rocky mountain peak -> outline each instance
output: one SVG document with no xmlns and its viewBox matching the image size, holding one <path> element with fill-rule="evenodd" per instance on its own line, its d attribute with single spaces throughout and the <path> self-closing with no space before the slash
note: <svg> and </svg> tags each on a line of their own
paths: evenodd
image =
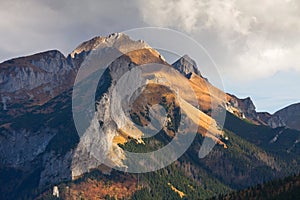
<svg viewBox="0 0 300 200">
<path fill-rule="evenodd" d="M 56 50 L 51 50 L 43 53 L 37 54 L 30 57 L 29 57 L 28 61 L 33 65 L 48 72 L 56 72 L 60 70 L 65 67 L 67 63 L 66 58 L 60 51 Z M 66 70 L 71 70 L 71 68 L 66 68 Z"/>
<path fill-rule="evenodd" d="M 75 70 L 71 60 L 67 59 L 62 53 L 57 50 L 51 50 L 49 51 L 43 52 L 28 56 L 11 59 L 0 64 L 0 97 L 2 100 L 2 105 L 0 106 L 0 110 L 7 110 L 11 115 L 15 115 L 21 111 L 21 109 L 17 109 L 16 105 L 21 104 L 25 105 L 29 107 L 42 104 L 69 88 L 70 88 L 75 76 Z"/>
<path fill-rule="evenodd" d="M 171 65 L 181 73 L 186 76 L 191 75 L 189 74 L 194 73 L 200 76 L 201 76 L 201 74 L 199 70 L 195 61 L 187 55 L 184 55 L 174 63 Z"/>
<path fill-rule="evenodd" d="M 255 111 L 256 108 L 251 98 L 250 97 L 246 97 L 248 98 L 241 99 L 241 103 L 242 101 L 245 107 L 246 109 L 247 107 L 247 111 L 250 112 Z"/>
<path fill-rule="evenodd" d="M 227 92 L 228 103 L 227 104 L 228 111 L 232 113 L 241 118 L 246 118 L 253 122 L 253 123 L 260 124 L 265 124 L 263 120 L 265 117 L 264 113 L 260 115 L 260 114 L 256 112 L 256 108 L 251 98 L 250 97 L 242 98 L 244 99 L 239 98 L 232 94 L 228 94 Z"/>
</svg>

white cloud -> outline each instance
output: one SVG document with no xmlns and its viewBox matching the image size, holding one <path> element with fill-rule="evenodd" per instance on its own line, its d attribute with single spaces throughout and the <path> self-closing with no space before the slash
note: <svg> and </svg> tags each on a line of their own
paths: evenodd
<svg viewBox="0 0 300 200">
<path fill-rule="evenodd" d="M 221 1 L 215 0 L 206 1 L 192 0 L 180 0 L 166 1 L 166 3 L 161 3 L 163 2 L 159 0 L 145 1 L 138 1 L 140 10 L 141 10 L 143 18 L 146 22 L 152 25 L 159 26 L 166 26 L 178 28 L 183 29 L 188 32 L 193 32 L 202 31 L 208 29 L 212 29 L 218 31 L 235 32 L 243 34 L 247 33 L 249 29 L 251 24 L 255 19 L 251 17 L 247 17 L 242 14 L 236 7 L 234 0 Z"/>
<path fill-rule="evenodd" d="M 100 35 L 107 35 L 113 32 L 120 32 L 129 28 L 135 28 L 143 25 L 142 20 L 137 15 L 139 12 L 136 6 L 129 1 L 117 0 L 106 0 L 102 1 L 94 0 L 88 0 L 84 1 L 76 0 L 46 0 L 42 1 L 30 0 L 25 1 L 21 0 L 8 1 L 0 0 L 0 25 L 1 29 L 0 34 L 0 61 L 13 57 L 21 56 L 50 49 L 58 49 L 67 54 L 73 50 L 79 43 L 92 37 Z"/>
<path fill-rule="evenodd" d="M 143 19 L 149 24 L 156 26 L 178 26 L 178 28 L 184 29 L 188 31 L 192 31 L 195 27 L 199 10 L 193 8 L 198 7 L 199 9 L 199 3 L 193 0 L 165 1 L 154 0 L 152 1 L 137 1 L 140 10 L 142 14 Z"/>
<path fill-rule="evenodd" d="M 140 1 L 139 5 L 144 21 L 150 25 L 169 27 L 183 30 L 196 38 L 205 45 L 218 64 L 222 66 L 221 71 L 226 77 L 226 74 L 234 75 L 236 79 L 251 80 L 258 78 L 270 76 L 281 70 L 300 70 L 300 65 L 297 58 L 300 51 L 300 14 L 299 1 L 293 1 L 267 0 L 263 1 L 257 0 L 242 0 L 238 1 L 234 0 L 200 0 L 167 1 L 164 5 L 161 0 L 154 0 L 150 1 Z M 213 38 L 206 35 L 213 34 Z M 210 38 L 209 42 L 206 38 Z"/>
</svg>

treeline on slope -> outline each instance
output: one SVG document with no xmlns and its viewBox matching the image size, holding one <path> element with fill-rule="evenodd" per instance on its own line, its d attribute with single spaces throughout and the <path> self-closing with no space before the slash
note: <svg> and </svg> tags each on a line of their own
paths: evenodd
<svg viewBox="0 0 300 200">
<path fill-rule="evenodd" d="M 165 168 L 157 171 L 138 175 L 136 174 L 133 176 L 138 180 L 137 187 L 141 188 L 133 194 L 132 199 L 181 199 L 179 195 L 167 184 L 170 183 L 177 189 L 185 194 L 182 199 L 204 199 L 211 198 L 219 194 L 225 194 L 234 189 L 243 189 L 253 185 L 271 180 L 277 177 L 282 177 L 294 173 L 288 166 L 290 163 L 282 158 L 278 158 L 264 150 L 264 145 L 257 146 L 241 137 L 241 132 L 234 133 L 225 129 L 225 136 L 229 137 L 229 141 L 225 141 L 229 149 L 223 149 L 223 147 L 217 145 L 213 149 L 204 159 L 199 159 L 197 154 L 203 141 L 203 137 L 198 134 L 193 143 L 186 153 L 177 161 Z M 171 138 L 162 131 L 153 137 L 145 139 L 145 145 L 139 144 L 132 140 L 120 146 L 125 149 L 132 152 L 149 152 L 160 148 L 170 142 Z M 258 127 L 237 118 L 232 118 L 230 122 L 232 126 L 248 126 Z M 265 133 L 261 130 L 267 129 L 266 127 L 261 127 L 255 130 L 261 134 Z M 95 178 L 93 174 L 86 174 L 86 177 Z M 114 199 L 114 196 L 106 196 L 106 199 Z M 224 127 L 231 128 L 228 124 Z M 238 129 L 233 131 L 239 131 Z"/>
<path fill-rule="evenodd" d="M 265 126 L 258 126 L 228 114 L 225 125 L 225 136 L 229 137 L 229 141 L 225 141 L 229 149 L 224 149 L 220 146 L 215 146 L 208 156 L 203 159 L 198 159 L 198 152 L 203 141 L 203 137 L 198 135 L 189 149 L 177 162 L 164 169 L 140 175 L 140 183 L 143 184 L 143 188 L 135 193 L 132 198 L 138 200 L 141 196 L 150 198 L 163 199 L 171 196 L 173 199 L 180 198 L 178 194 L 172 190 L 168 183 L 170 183 L 176 188 L 185 194 L 184 199 L 203 199 L 210 198 L 218 194 L 224 194 L 233 189 L 243 189 L 250 186 L 294 173 L 298 165 L 299 156 L 296 152 L 286 153 L 286 146 L 282 148 L 271 146 L 279 144 L 270 144 L 269 141 L 282 130 L 287 134 L 291 133 L 291 138 L 285 138 L 286 140 L 294 138 L 299 132 L 292 130 L 280 128 L 275 130 Z M 146 145 L 137 144 L 132 140 L 121 147 L 133 152 L 148 152 L 160 148 L 170 142 L 171 138 L 164 133 L 161 133 L 152 138 L 145 140 Z M 65 106 L 61 113 L 51 113 L 47 114 L 48 123 L 55 127 L 59 126 L 66 119 L 71 118 L 68 111 L 70 108 L 69 104 Z M 53 139 L 47 148 L 57 151 L 62 154 L 68 150 L 75 142 L 77 138 L 68 145 L 58 145 L 57 141 L 63 141 L 60 136 L 70 138 L 73 134 L 70 128 L 67 134 L 57 134 L 57 138 Z M 296 157 L 296 163 L 294 166 L 290 164 Z M 59 101 L 53 105 L 58 106 Z M 289 141 L 282 142 L 287 145 Z M 63 120 L 54 120 L 56 119 L 65 119 Z M 27 126 L 32 125 L 29 122 Z"/>
<path fill-rule="evenodd" d="M 249 121 L 239 119 L 231 113 L 227 112 L 226 117 L 226 122 L 225 120 L 224 128 L 236 134 L 244 139 L 269 152 L 291 162 L 297 162 L 298 164 L 295 169 L 299 169 L 300 157 L 300 145 L 294 143 L 299 139 L 300 131 L 295 130 L 282 127 L 276 128 L 274 129 L 270 127 L 261 125 L 257 125 L 247 122 Z"/>
<path fill-rule="evenodd" d="M 254 200 L 266 200 L 270 199 L 275 200 L 293 200 L 300 199 L 300 175 L 298 174 L 299 175 L 290 176 L 286 178 L 277 180 L 274 180 L 263 184 L 259 184 L 257 185 L 243 190 L 232 192 L 228 194 L 224 195 L 222 194 L 217 197 L 212 198 L 212 200 L 217 200 L 215 199 L 224 200 L 249 199 L 249 200 L 253 199 Z"/>
<path fill-rule="evenodd" d="M 133 195 L 132 199 L 207 199 L 217 194 L 224 194 L 232 189 L 222 183 L 204 170 L 198 167 L 186 152 L 181 158 L 165 168 L 152 172 L 141 174 L 139 176 L 140 183 L 143 187 Z M 120 146 L 128 151 L 135 152 L 147 152 L 159 149 L 170 141 L 170 137 L 162 131 L 152 138 L 145 139 L 145 145 L 135 143 L 134 140 Z M 184 193 L 182 198 L 168 185 L 172 184 L 175 188 Z M 195 139 L 196 144 L 203 138 L 198 135 Z"/>
<path fill-rule="evenodd" d="M 295 152 L 287 153 L 285 147 L 275 150 L 274 146 L 269 145 L 270 139 L 283 130 L 287 134 L 291 134 L 291 138 L 287 138 L 289 143 L 294 140 L 294 136 L 300 133 L 297 131 L 286 129 L 272 129 L 268 127 L 255 125 L 229 114 L 228 119 L 225 124 L 225 136 L 229 137 L 229 141 L 225 141 L 229 149 L 224 149 L 219 146 L 215 146 L 213 150 L 203 159 L 199 159 L 197 153 L 201 146 L 203 139 L 201 136 L 197 136 L 194 142 L 188 151 L 187 151 L 180 160 L 185 168 L 183 171 L 186 176 L 195 180 L 203 180 L 203 174 L 207 174 L 208 179 L 212 177 L 220 183 L 228 188 L 237 189 L 241 189 L 278 178 L 287 176 L 297 172 L 299 156 Z M 129 141 L 126 146 L 135 152 L 141 148 L 140 152 L 147 152 L 144 145 L 139 145 Z M 154 195 L 151 189 L 137 192 L 136 195 Z M 161 184 L 155 179 L 153 186 L 160 186 Z M 199 199 L 210 197 L 202 195 L 197 197 Z M 297 163 L 293 166 L 289 163 L 293 160 Z M 261 142 L 254 144 L 256 138 Z M 181 191 L 188 193 L 182 186 Z M 211 187 L 205 187 L 205 190 L 209 190 Z M 160 141 L 163 141 L 162 138 L 156 138 Z M 195 169 L 200 169 L 197 174 Z M 158 189 L 157 193 L 161 193 Z M 189 199 L 188 196 L 184 197 Z M 154 175 L 150 177 L 156 177 Z M 267 142 L 266 144 L 262 142 Z"/>
<path fill-rule="evenodd" d="M 217 194 L 225 194 L 231 190 L 217 181 L 212 181 L 209 176 L 207 178 L 204 172 L 203 179 L 201 182 L 193 180 L 193 179 L 185 174 L 180 162 L 176 162 L 165 168 L 157 171 L 141 174 L 129 174 L 113 170 L 110 175 L 102 174 L 98 169 L 86 174 L 81 178 L 77 180 L 60 184 L 58 186 L 61 198 L 55 198 L 52 194 L 52 188 L 50 188 L 41 195 L 38 199 L 63 199 L 68 196 L 66 188 L 72 188 L 72 185 L 78 185 L 83 182 L 89 185 L 87 187 L 93 188 L 98 187 L 99 182 L 94 185 L 93 180 L 104 181 L 108 185 L 113 185 L 115 181 L 121 181 L 122 177 L 125 180 L 134 178 L 136 182 L 136 187 L 137 191 L 130 197 L 125 199 L 139 200 L 140 199 L 146 200 L 155 199 L 159 200 L 168 199 L 204 199 L 211 198 Z M 114 192 L 104 196 L 100 193 L 95 195 L 105 199 L 116 199 Z M 81 187 L 82 191 L 77 192 L 79 199 L 90 199 L 86 196 L 87 192 Z M 182 198 L 168 185 L 170 184 L 180 191 L 181 191 L 185 194 Z M 213 188 L 213 190 L 209 190 L 208 188 Z"/>
</svg>

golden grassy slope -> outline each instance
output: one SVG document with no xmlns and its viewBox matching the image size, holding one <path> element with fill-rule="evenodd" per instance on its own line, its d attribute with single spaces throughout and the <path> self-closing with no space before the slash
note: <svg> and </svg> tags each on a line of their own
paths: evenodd
<svg viewBox="0 0 300 200">
<path fill-rule="evenodd" d="M 151 66 L 140 67 L 143 71 L 143 76 L 148 80 L 148 84 L 134 102 L 131 108 L 131 114 L 135 113 L 140 120 L 140 123 L 144 126 L 148 125 L 149 121 L 144 116 L 146 109 L 156 104 L 161 104 L 162 99 L 163 97 L 168 104 L 173 104 L 174 107 L 179 106 L 182 112 L 186 114 L 194 124 L 198 125 L 198 133 L 205 137 L 209 137 L 225 148 L 227 148 L 226 144 L 221 141 L 223 133 L 219 128 L 215 120 L 201 110 L 207 111 L 211 109 L 213 105 L 224 105 L 231 97 L 211 84 L 203 78 L 193 73 L 189 80 L 174 69 L 163 60 L 157 51 L 148 48 L 130 52 L 126 54 L 134 64 L 141 65 L 151 63 Z M 134 125 L 133 123 L 127 123 L 128 127 L 121 127 L 118 131 L 118 135 L 113 138 L 114 145 L 126 143 L 130 138 L 135 138 L 137 142 L 142 143 L 141 134 Z M 174 132 L 164 128 L 169 136 L 174 135 Z M 173 115 L 171 108 L 168 114 Z"/>
</svg>

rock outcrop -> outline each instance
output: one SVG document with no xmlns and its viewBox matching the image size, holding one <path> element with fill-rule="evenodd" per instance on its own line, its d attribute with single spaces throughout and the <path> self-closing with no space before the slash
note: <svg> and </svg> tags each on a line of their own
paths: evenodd
<svg viewBox="0 0 300 200">
<path fill-rule="evenodd" d="M 63 54 L 56 50 L 53 50 L 44 52 L 29 56 L 9 60 L 0 64 L 0 97 L 2 101 L 0 108 L 0 113 L 15 117 L 20 114 L 25 113 L 31 109 L 31 107 L 38 105 L 42 105 L 59 94 L 71 88 L 76 74 L 76 70 L 70 58 L 66 58 Z"/>
<path fill-rule="evenodd" d="M 201 76 L 201 74 L 196 64 L 196 62 L 187 55 L 182 56 L 182 57 L 172 64 L 172 66 L 185 76 L 188 76 L 192 74 L 193 73 L 197 74 L 197 75 Z"/>
<path fill-rule="evenodd" d="M 300 103 L 297 103 L 284 108 L 274 113 L 267 121 L 268 125 L 274 128 L 279 127 L 285 126 L 285 127 L 293 129 L 300 130 Z"/>
</svg>

